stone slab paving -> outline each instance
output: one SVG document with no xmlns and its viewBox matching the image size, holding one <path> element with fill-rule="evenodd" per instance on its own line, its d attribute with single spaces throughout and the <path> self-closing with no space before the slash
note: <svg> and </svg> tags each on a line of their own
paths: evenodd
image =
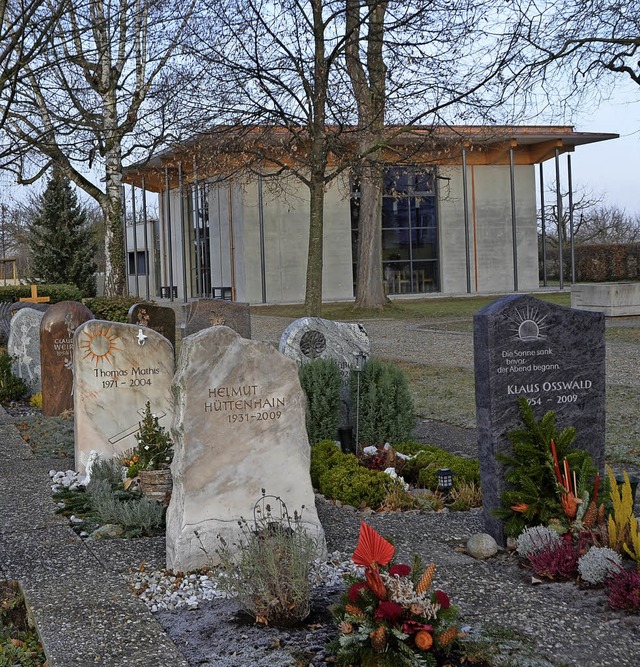
<svg viewBox="0 0 640 667">
<path fill-rule="evenodd" d="M 5 578 L 16 579 L 23 589 L 27 605 L 38 631 L 51 667 L 87 667 L 91 665 L 103 667 L 186 667 L 187 663 L 143 603 L 131 594 L 124 580 L 117 574 L 137 565 L 142 559 L 140 549 L 145 553 L 151 551 L 149 540 L 133 547 L 118 542 L 118 552 L 110 545 L 92 545 L 81 540 L 71 529 L 65 519 L 55 514 L 55 505 L 51 500 L 48 471 L 60 467 L 61 459 L 35 460 L 0 407 L 0 573 Z"/>
</svg>

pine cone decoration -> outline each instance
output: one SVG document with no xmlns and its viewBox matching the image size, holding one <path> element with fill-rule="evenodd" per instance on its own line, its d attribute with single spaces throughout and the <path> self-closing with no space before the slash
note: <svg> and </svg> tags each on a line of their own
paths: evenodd
<svg viewBox="0 0 640 667">
<path fill-rule="evenodd" d="M 437 636 L 437 641 L 440 647 L 444 647 L 448 645 L 455 640 L 458 636 L 458 628 L 454 626 Z"/>
<path fill-rule="evenodd" d="M 386 628 L 381 625 L 369 635 L 373 649 L 377 652 L 380 653 L 384 652 L 387 643 L 386 638 Z"/>
<path fill-rule="evenodd" d="M 348 621 L 343 621 L 338 624 L 338 628 L 340 633 L 346 635 L 346 634 L 350 634 L 353 632 L 354 628 L 352 623 Z"/>
<path fill-rule="evenodd" d="M 595 502 L 591 501 L 587 510 L 584 515 L 582 522 L 585 528 L 589 529 L 593 528 L 596 522 L 597 516 L 598 511 Z"/>
<path fill-rule="evenodd" d="M 361 609 L 355 605 L 351 604 L 345 604 L 345 611 L 350 615 L 357 618 L 364 618 L 365 615 Z"/>
<path fill-rule="evenodd" d="M 598 508 L 597 519 L 597 523 L 599 526 L 604 525 L 606 524 L 605 507 L 604 503 L 601 503 L 599 507 Z"/>
<path fill-rule="evenodd" d="M 416 593 L 420 594 L 424 593 L 428 590 L 431 585 L 435 571 L 435 564 L 431 563 L 427 568 L 420 579 L 416 588 Z"/>
</svg>

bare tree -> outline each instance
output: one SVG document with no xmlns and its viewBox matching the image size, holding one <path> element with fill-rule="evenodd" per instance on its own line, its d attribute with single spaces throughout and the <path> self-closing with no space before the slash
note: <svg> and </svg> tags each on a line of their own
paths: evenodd
<svg viewBox="0 0 640 667">
<path fill-rule="evenodd" d="M 120 294 L 125 289 L 125 265 L 120 195 L 123 162 L 143 151 L 153 150 L 168 134 L 167 127 L 179 118 L 177 79 L 167 68 L 171 63 L 179 70 L 181 60 L 174 58 L 193 10 L 195 0 L 189 0 L 183 5 L 164 0 L 67 0 L 46 49 L 22 67 L 22 75 L 15 84 L 5 129 L 11 139 L 7 149 L 15 157 L 7 167 L 14 171 L 20 183 L 34 182 L 53 164 L 100 205 L 106 221 L 106 294 Z"/>
<path fill-rule="evenodd" d="M 519 43 L 517 65 L 513 70 L 515 76 L 511 81 L 520 92 L 535 95 L 539 89 L 553 95 L 557 103 L 561 100 L 569 106 L 575 106 L 587 95 L 593 94 L 605 99 L 611 95 L 610 75 L 625 76 L 640 86 L 640 1 L 578 0 L 538 3 L 531 0 L 522 0 L 519 5 L 522 39 Z"/>
</svg>

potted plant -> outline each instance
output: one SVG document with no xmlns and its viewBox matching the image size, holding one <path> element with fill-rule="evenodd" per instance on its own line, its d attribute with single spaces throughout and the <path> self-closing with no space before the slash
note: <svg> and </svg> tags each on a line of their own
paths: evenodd
<svg viewBox="0 0 640 667">
<path fill-rule="evenodd" d="M 170 466 L 173 456 L 173 443 L 169 433 L 159 423 L 158 419 L 151 411 L 150 401 L 146 401 L 144 419 L 139 424 L 139 429 L 135 436 L 137 445 L 130 455 L 125 458 L 124 462 L 128 467 L 127 477 L 131 479 L 138 478 L 142 493 L 146 496 L 164 502 L 170 495 L 172 487 L 172 480 Z"/>
</svg>

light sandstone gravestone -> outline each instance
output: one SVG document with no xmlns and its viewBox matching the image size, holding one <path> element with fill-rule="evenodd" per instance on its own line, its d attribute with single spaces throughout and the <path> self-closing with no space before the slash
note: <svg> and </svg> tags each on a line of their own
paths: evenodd
<svg viewBox="0 0 640 667">
<path fill-rule="evenodd" d="M 340 426 L 351 425 L 350 374 L 353 369 L 361 369 L 370 357 L 370 340 L 363 325 L 339 322 L 313 317 L 304 317 L 292 322 L 282 334 L 279 345 L 280 351 L 301 365 L 317 358 L 333 359 L 339 366 L 342 377 L 341 400 L 342 404 Z"/>
<path fill-rule="evenodd" d="M 492 510 L 498 507 L 505 484 L 503 467 L 496 459 L 497 452 L 512 452 L 506 433 L 522 426 L 518 402 L 519 397 L 524 396 L 532 407 L 538 420 L 549 410 L 555 411 L 559 430 L 572 425 L 578 430 L 574 446 L 588 451 L 601 472 L 604 464 L 605 404 L 605 365 L 604 316 L 600 313 L 581 311 L 554 305 L 529 296 L 511 295 L 499 299 L 474 315 L 475 390 L 479 453 L 486 530 L 500 543 L 504 544 L 503 523 L 492 515 Z"/>
<path fill-rule="evenodd" d="M 150 402 L 152 412 L 158 417 L 160 425 L 169 428 L 173 415 L 173 400 L 170 388 L 174 370 L 174 352 L 168 340 L 153 330 L 128 324 L 99 320 L 91 320 L 76 328 L 73 346 L 75 434 L 75 468 L 83 473 L 91 451 L 95 450 L 102 456 L 113 456 L 136 446 L 135 434 L 144 415 L 146 401 Z"/>
<path fill-rule="evenodd" d="M 128 319 L 129 323 L 153 329 L 168 339 L 175 349 L 176 328 L 176 318 L 175 311 L 169 307 L 160 306 L 153 304 L 140 303 L 132 305 L 128 313 Z"/>
<path fill-rule="evenodd" d="M 251 324 L 249 304 L 245 303 L 233 302 L 220 299 L 209 299 L 203 298 L 183 305 L 184 319 L 184 335 L 187 336 L 209 327 L 222 325 L 231 328 L 245 338 L 251 339 Z"/>
<path fill-rule="evenodd" d="M 41 387 L 40 340 L 40 324 L 44 313 L 31 308 L 22 308 L 15 313 L 11 320 L 7 351 L 9 355 L 15 358 L 12 364 L 13 373 L 23 379 L 33 393 L 40 391 Z"/>
<path fill-rule="evenodd" d="M 247 340 L 227 327 L 217 326 L 199 332 L 184 339 L 173 385 L 176 407 L 172 431 L 175 447 L 172 471 L 174 485 L 166 520 L 167 567 L 175 571 L 189 571 L 210 565 L 222 538 L 232 544 L 242 535 L 237 522 L 242 518 L 252 521 L 254 504 L 260 499 L 263 489 L 282 498 L 291 514 L 304 506 L 302 517 L 307 529 L 318 538 L 320 552 L 324 551 L 324 534 L 316 512 L 309 470 L 310 450 L 305 427 L 305 400 L 298 378 L 297 365 L 266 343 Z"/>
<path fill-rule="evenodd" d="M 73 407 L 73 335 L 79 325 L 93 318 L 91 311 L 80 302 L 64 301 L 51 305 L 40 322 L 40 350 L 42 374 L 42 411 L 45 416 L 56 416 Z"/>
</svg>

